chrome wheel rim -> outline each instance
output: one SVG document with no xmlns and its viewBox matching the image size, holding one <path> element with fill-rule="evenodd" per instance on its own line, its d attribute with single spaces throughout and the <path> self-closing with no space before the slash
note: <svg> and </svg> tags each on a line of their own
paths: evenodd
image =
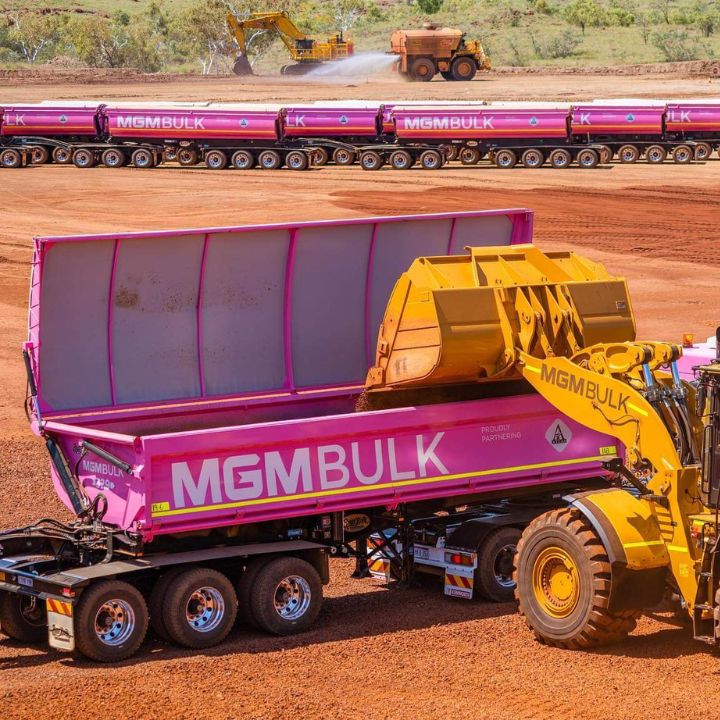
<svg viewBox="0 0 720 720">
<path fill-rule="evenodd" d="M 212 169 L 216 169 L 222 166 L 222 159 L 219 155 L 215 154 L 211 154 L 208 158 L 208 164 Z"/>
<path fill-rule="evenodd" d="M 106 166 L 114 167 L 120 164 L 121 160 L 121 156 L 116 152 L 112 151 L 106 155 L 104 162 Z"/>
<path fill-rule="evenodd" d="M 134 610 L 127 601 L 120 599 L 109 599 L 101 606 L 96 614 L 94 623 L 96 635 L 103 644 L 114 647 L 119 646 L 126 642 L 134 632 L 136 623 Z"/>
<path fill-rule="evenodd" d="M 292 168 L 292 169 L 296 169 L 302 166 L 303 161 L 302 157 L 296 154 L 291 154 L 287 159 L 288 166 Z"/>
<path fill-rule="evenodd" d="M 366 156 L 363 160 L 363 167 L 370 169 L 375 169 L 379 163 L 376 157 L 370 156 Z"/>
<path fill-rule="evenodd" d="M 219 590 L 210 586 L 203 586 L 192 592 L 186 605 L 186 621 L 193 630 L 203 633 L 211 632 L 219 626 L 225 616 L 225 601 Z"/>
<path fill-rule="evenodd" d="M 512 577 L 513 567 L 513 560 L 517 550 L 515 544 L 508 544 L 500 548 L 496 556 L 494 564 L 494 575 L 497 583 L 504 588 L 510 589 L 515 587 L 515 583 Z"/>
<path fill-rule="evenodd" d="M 271 155 L 262 155 L 261 162 L 262 166 L 266 169 L 273 169 L 277 166 L 276 158 Z"/>
<path fill-rule="evenodd" d="M 505 154 L 500 154 L 498 158 L 497 163 L 500 167 L 506 168 L 510 166 L 512 161 L 509 155 Z"/>
<path fill-rule="evenodd" d="M 524 164 L 529 167 L 534 168 L 539 166 L 541 162 L 541 157 L 538 153 L 532 152 L 527 155 L 525 159 Z"/>
<path fill-rule="evenodd" d="M 312 595 L 309 583 L 302 577 L 295 575 L 291 575 L 286 577 L 280 581 L 276 587 L 274 595 L 274 606 L 276 611 L 279 616 L 286 620 L 296 620 L 303 616 L 307 611 L 311 603 Z"/>
<path fill-rule="evenodd" d="M 579 161 L 582 166 L 587 167 L 593 165 L 595 160 L 594 156 L 593 156 L 588 153 L 585 153 L 580 155 Z"/>
<path fill-rule="evenodd" d="M 250 157 L 244 154 L 237 154 L 234 159 L 234 164 L 236 168 L 241 169 L 247 169 L 250 165 L 251 161 Z"/>
</svg>

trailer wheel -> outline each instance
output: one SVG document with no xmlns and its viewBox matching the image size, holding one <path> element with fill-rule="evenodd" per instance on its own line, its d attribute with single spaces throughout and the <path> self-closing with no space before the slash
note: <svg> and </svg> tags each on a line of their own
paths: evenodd
<svg viewBox="0 0 720 720">
<path fill-rule="evenodd" d="M 9 148 L 0 152 L 0 166 L 10 169 L 19 168 L 22 164 L 22 156 L 19 150 Z"/>
<path fill-rule="evenodd" d="M 676 147 L 673 151 L 673 159 L 675 163 L 680 164 L 687 164 L 692 162 L 693 158 L 693 153 L 690 147 L 686 145 L 681 145 Z"/>
<path fill-rule="evenodd" d="M 32 151 L 31 156 L 31 160 L 32 164 L 38 165 L 45 164 L 49 161 L 50 157 L 50 153 L 46 146 L 35 146 Z"/>
<path fill-rule="evenodd" d="M 619 149 L 618 154 L 618 159 L 621 161 L 619 162 L 628 164 L 637 162 L 639 155 L 639 151 L 637 147 L 633 145 L 624 145 Z"/>
<path fill-rule="evenodd" d="M 80 148 L 75 151 L 72 158 L 73 164 L 78 168 L 85 169 L 94 167 L 96 164 L 96 157 L 94 152 L 84 148 Z"/>
<path fill-rule="evenodd" d="M 699 142 L 695 145 L 694 152 L 694 159 L 697 161 L 704 161 L 709 159 L 712 153 L 712 147 L 709 143 L 705 142 Z"/>
<path fill-rule="evenodd" d="M 26 643 L 38 643 L 47 637 L 47 629 L 45 603 L 34 596 L 21 595 L 7 592 L 0 592 L 0 632 L 4 633 L 11 638 Z"/>
<path fill-rule="evenodd" d="M 282 159 L 279 153 L 274 150 L 267 150 L 261 152 L 258 157 L 258 162 L 261 168 L 267 170 L 274 170 L 279 168 L 282 163 Z"/>
<path fill-rule="evenodd" d="M 611 613 L 608 608 L 612 576 L 612 570 L 606 550 L 596 532 L 575 508 L 563 508 L 540 515 L 524 531 L 518 544 L 515 566 L 516 595 L 521 613 L 539 641 L 549 645 L 571 649 L 582 649 L 595 647 L 623 639 L 635 626 L 636 612 Z"/>
<path fill-rule="evenodd" d="M 545 160 L 543 153 L 537 149 L 532 148 L 524 151 L 521 157 L 521 162 L 525 168 L 541 168 Z"/>
<path fill-rule="evenodd" d="M 478 553 L 478 565 L 475 575 L 475 585 L 481 595 L 487 599 L 496 602 L 508 602 L 514 599 L 515 582 L 513 578 L 513 563 L 521 533 L 519 529 L 512 527 L 502 527 L 489 534 L 480 547 Z"/>
<path fill-rule="evenodd" d="M 472 57 L 464 56 L 459 56 L 453 61 L 451 67 L 451 73 L 454 80 L 459 81 L 469 81 L 473 79 L 477 72 L 477 63 Z"/>
<path fill-rule="evenodd" d="M 155 159 L 152 152 L 150 150 L 143 148 L 138 148 L 132 154 L 131 159 L 134 166 L 139 169 L 148 169 L 155 166 Z"/>
<path fill-rule="evenodd" d="M 556 149 L 549 155 L 549 160 L 552 167 L 558 169 L 564 169 L 570 166 L 572 159 L 571 153 L 567 150 L 563 149 Z"/>
<path fill-rule="evenodd" d="M 319 614 L 322 603 L 322 585 L 319 575 L 313 566 L 304 560 L 293 557 L 274 558 L 260 570 L 253 584 L 251 596 L 251 605 L 253 617 L 261 629 L 277 635 L 288 635 L 304 631 L 310 627 Z"/>
<path fill-rule="evenodd" d="M 667 156 L 666 149 L 659 145 L 653 145 L 647 148 L 645 156 L 648 163 L 653 164 L 660 164 L 664 162 Z"/>
<path fill-rule="evenodd" d="M 231 583 L 226 576 L 216 570 L 205 568 L 194 568 L 185 571 L 174 578 L 166 591 L 163 612 L 164 624 L 170 639 L 183 646 L 197 649 L 210 647 L 221 642 L 226 638 L 233 626 L 237 615 L 238 603 L 237 596 Z"/>
<path fill-rule="evenodd" d="M 363 170 L 372 171 L 379 170 L 385 163 L 384 158 L 377 151 L 371 150 L 362 152 L 360 156 L 360 164 Z"/>
<path fill-rule="evenodd" d="M 196 165 L 198 161 L 198 155 L 197 151 L 191 149 L 183 148 L 177 154 L 177 161 L 180 165 L 185 167 L 192 166 Z"/>
<path fill-rule="evenodd" d="M 237 587 L 238 605 L 238 621 L 250 627 L 258 629 L 259 626 L 253 614 L 251 600 L 255 579 L 262 568 L 275 558 L 271 556 L 262 556 L 260 557 L 255 557 L 249 560 L 245 571 L 240 577 Z"/>
<path fill-rule="evenodd" d="M 459 153 L 459 147 L 455 145 L 451 145 L 449 146 L 444 146 L 441 148 L 444 153 L 445 159 L 448 162 L 452 162 L 458 159 Z"/>
<path fill-rule="evenodd" d="M 422 168 L 426 170 L 435 170 L 439 169 L 443 166 L 444 162 L 442 154 L 436 150 L 425 150 L 420 156 L 419 161 Z"/>
<path fill-rule="evenodd" d="M 285 158 L 285 163 L 290 170 L 303 171 L 309 167 L 309 160 L 307 154 L 300 150 L 293 150 L 288 152 Z"/>
<path fill-rule="evenodd" d="M 213 170 L 221 170 L 227 167 L 228 160 L 227 156 L 222 150 L 210 150 L 205 155 L 204 161 L 207 168 Z"/>
<path fill-rule="evenodd" d="M 104 165 L 109 168 L 119 168 L 124 166 L 126 162 L 125 154 L 119 149 L 112 148 L 103 152 L 101 159 Z"/>
<path fill-rule="evenodd" d="M 356 154 L 350 150 L 343 148 L 336 148 L 333 153 L 333 161 L 336 165 L 343 166 L 348 166 L 354 164 L 356 159 Z"/>
<path fill-rule="evenodd" d="M 245 150 L 239 150 L 234 153 L 231 160 L 233 167 L 239 170 L 247 170 L 252 169 L 255 165 L 255 157 L 252 152 Z"/>
<path fill-rule="evenodd" d="M 437 71 L 434 61 L 425 57 L 420 57 L 413 60 L 410 70 L 410 75 L 413 80 L 423 82 L 428 82 L 432 80 Z"/>
<path fill-rule="evenodd" d="M 601 164 L 608 164 L 612 160 L 613 156 L 613 152 L 610 146 L 604 145 L 598 146 L 598 151 Z"/>
<path fill-rule="evenodd" d="M 397 150 L 390 154 L 390 164 L 394 169 L 401 170 L 409 170 L 414 164 L 414 160 L 411 154 L 405 150 Z"/>
<path fill-rule="evenodd" d="M 468 166 L 475 165 L 480 161 L 482 154 L 478 148 L 474 147 L 463 147 L 459 153 L 459 159 L 462 165 Z"/>
<path fill-rule="evenodd" d="M 118 662 L 131 656 L 139 649 L 147 633 L 149 619 L 147 606 L 141 592 L 127 582 L 115 580 L 104 580 L 90 586 L 80 597 L 75 613 L 76 645 L 79 652 L 90 659 L 100 662 Z"/>
<path fill-rule="evenodd" d="M 70 148 L 60 147 L 56 147 L 52 152 L 52 159 L 54 163 L 62 165 L 69 164 L 72 162 L 72 151 Z"/>
<path fill-rule="evenodd" d="M 514 151 L 507 149 L 496 151 L 494 158 L 496 167 L 503 169 L 511 169 L 517 164 L 517 157 Z"/>
<path fill-rule="evenodd" d="M 169 569 L 162 574 L 156 581 L 150 594 L 148 606 L 149 607 L 150 625 L 157 636 L 161 639 L 167 641 L 171 640 L 166 628 L 164 618 L 164 609 L 166 601 L 167 590 L 172 582 L 187 569 L 181 566 L 176 566 Z"/>
<path fill-rule="evenodd" d="M 327 149 L 321 146 L 313 148 L 315 155 L 314 166 L 323 166 L 327 164 L 329 160 L 329 153 Z"/>
<path fill-rule="evenodd" d="M 583 149 L 578 153 L 576 158 L 578 166 L 585 169 L 591 169 L 596 167 L 599 163 L 599 154 L 593 149 Z"/>
</svg>

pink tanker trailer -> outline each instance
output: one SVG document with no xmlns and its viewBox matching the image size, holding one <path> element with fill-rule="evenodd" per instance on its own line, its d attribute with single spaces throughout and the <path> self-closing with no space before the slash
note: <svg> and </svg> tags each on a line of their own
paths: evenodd
<svg viewBox="0 0 720 720">
<path fill-rule="evenodd" d="M 0 629 L 13 638 L 79 652 L 97 661 L 119 661 L 139 650 L 150 625 L 157 636 L 190 648 L 206 648 L 225 639 L 236 619 L 279 636 L 304 630 L 317 619 L 332 557 L 355 557 L 359 577 L 385 564 L 397 578 L 424 571 L 445 576 L 445 594 L 506 600 L 512 593 L 512 559 L 522 527 L 577 487 L 605 486 L 610 475 L 603 464 L 620 452 L 616 442 L 563 416 L 522 381 L 510 379 L 430 392 L 403 391 L 373 407 L 364 393 L 366 375 L 375 358 L 375 342 L 393 286 L 418 255 L 468 258 L 465 248 L 530 248 L 533 215 L 525 209 L 112 235 L 37 238 L 32 272 L 28 339 L 24 347 L 32 426 L 48 447 L 55 490 L 77 519 L 67 524 L 50 518 L 0 533 Z M 463 331 L 487 359 L 503 352 L 489 317 Z M 617 327 L 631 328 L 628 309 L 586 293 L 576 298 Z M 465 290 L 449 290 L 442 311 L 457 326 Z"/>
</svg>

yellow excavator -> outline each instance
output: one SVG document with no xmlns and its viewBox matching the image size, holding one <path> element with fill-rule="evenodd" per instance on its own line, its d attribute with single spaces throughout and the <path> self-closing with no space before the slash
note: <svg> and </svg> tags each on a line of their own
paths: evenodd
<svg viewBox="0 0 720 720">
<path fill-rule="evenodd" d="M 626 282 L 609 274 L 603 266 L 569 252 L 544 253 L 532 245 L 509 247 L 473 247 L 467 256 L 418 258 L 395 286 L 380 329 L 375 365 L 369 371 L 365 389 L 370 400 L 400 390 L 522 380 L 561 412 L 580 424 L 615 438 L 618 444 L 599 449 L 609 487 L 575 493 L 528 525 L 517 547 L 514 576 L 520 611 L 539 641 L 571 649 L 589 648 L 623 639 L 632 629 L 641 611 L 673 597 L 677 611 L 690 615 L 696 638 L 720 646 L 720 359 L 697 368 L 695 383 L 682 382 L 676 364 L 683 350 L 673 343 L 638 341 Z"/>
<path fill-rule="evenodd" d="M 294 63 L 281 67 L 281 74 L 302 74 L 316 67 L 321 63 L 346 58 L 353 54 L 353 42 L 344 39 L 342 32 L 323 41 L 308 36 L 297 27 L 286 12 L 270 12 L 268 13 L 254 13 L 242 20 L 232 13 L 227 13 L 226 20 L 230 32 L 237 44 L 239 52 L 233 66 L 233 72 L 237 75 L 249 75 L 254 73 L 247 56 L 248 46 L 246 32 L 250 30 L 260 30 L 276 33 L 286 46 Z"/>
</svg>

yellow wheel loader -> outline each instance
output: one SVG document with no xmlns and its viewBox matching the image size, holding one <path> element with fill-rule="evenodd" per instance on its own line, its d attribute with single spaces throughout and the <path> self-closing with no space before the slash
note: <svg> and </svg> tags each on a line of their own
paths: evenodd
<svg viewBox="0 0 720 720">
<path fill-rule="evenodd" d="M 544 253 L 529 244 L 510 247 L 472 247 L 467 256 L 419 257 L 395 285 L 380 329 L 375 365 L 370 369 L 365 386 L 369 404 L 381 405 L 384 394 L 411 389 L 522 381 L 572 420 L 617 439 L 617 446 L 601 449 L 609 488 L 570 495 L 556 508 L 535 519 L 523 532 L 515 558 L 516 595 L 521 612 L 539 640 L 563 648 L 590 648 L 622 639 L 634 627 L 637 615 L 672 593 L 692 619 L 695 638 L 720 645 L 720 557 L 718 519 L 720 504 L 720 360 L 697 368 L 697 383 L 681 382 L 676 363 L 683 350 L 676 344 L 635 339 L 635 324 L 625 280 L 611 276 L 603 266 L 568 252 Z"/>
</svg>

